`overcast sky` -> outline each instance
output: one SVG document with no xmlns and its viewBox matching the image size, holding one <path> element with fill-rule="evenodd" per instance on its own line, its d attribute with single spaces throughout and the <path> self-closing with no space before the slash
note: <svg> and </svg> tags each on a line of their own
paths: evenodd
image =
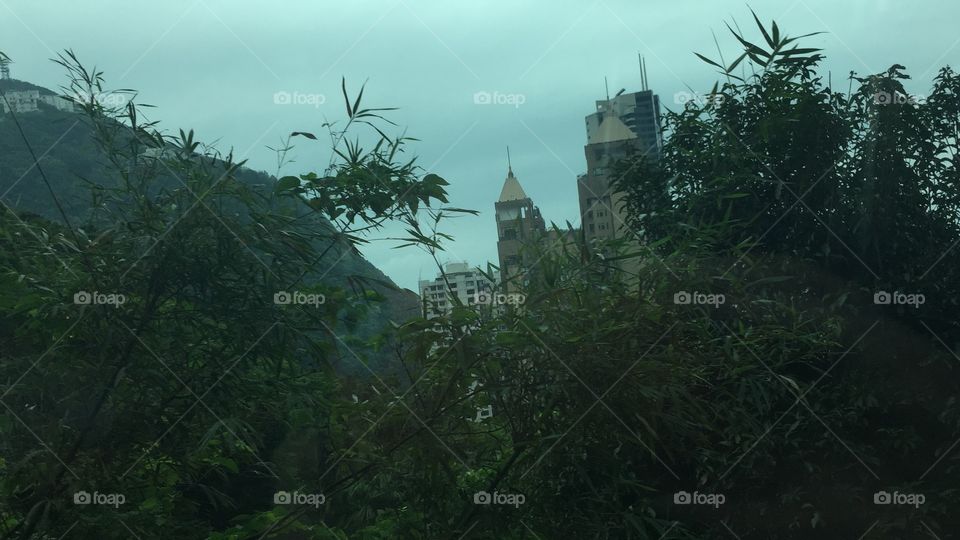
<svg viewBox="0 0 960 540">
<path fill-rule="evenodd" d="M 758 38 L 746 3 L 715 0 L 547 0 L 527 1 L 393 0 L 371 1 L 243 0 L 150 1 L 0 0 L 0 49 L 13 58 L 12 76 L 56 90 L 65 83 L 65 73 L 48 59 L 71 47 L 83 62 L 104 70 L 108 88 L 137 88 L 140 101 L 159 107 L 150 114 L 168 130 L 195 128 L 198 137 L 249 159 L 251 168 L 276 172 L 276 158 L 268 148 L 295 130 L 322 132 L 323 118 L 338 119 L 345 115 L 339 89 L 342 75 L 354 92 L 367 78 L 366 105 L 401 107 L 389 117 L 419 140 L 413 148 L 423 167 L 448 179 L 452 205 L 480 210 L 481 214 L 449 223 L 445 231 L 457 237 L 446 258 L 478 265 L 497 261 L 493 207 L 506 173 L 505 145 L 510 145 L 516 176 L 549 221 L 577 223 L 576 174 L 584 172 L 584 117 L 604 95 L 604 75 L 612 92 L 639 90 L 638 52 L 647 58 L 650 87 L 673 109 L 677 92 L 708 91 L 717 75 L 693 55 L 694 50 L 715 57 L 714 30 L 728 60 L 739 52 L 723 21 L 736 21 L 750 35 Z M 782 31 L 790 35 L 825 31 L 805 43 L 824 48 L 835 86 L 845 87 L 847 72 L 877 73 L 898 62 L 915 78 L 907 87 L 920 95 L 928 91 L 933 74 L 944 65 L 960 66 L 960 0 L 756 0 L 750 3 L 763 20 L 776 19 Z M 368 259 L 404 287 L 416 289 L 418 277 L 433 277 L 436 271 L 428 257 L 412 248 L 391 250 L 392 242 L 377 242 L 363 249 Z M 328 148 L 300 138 L 294 155 L 298 161 L 281 172 L 291 175 L 324 168 Z M 476 92 L 497 93 L 502 104 L 475 104 Z M 302 104 L 275 104 L 277 92 L 297 93 Z"/>
</svg>

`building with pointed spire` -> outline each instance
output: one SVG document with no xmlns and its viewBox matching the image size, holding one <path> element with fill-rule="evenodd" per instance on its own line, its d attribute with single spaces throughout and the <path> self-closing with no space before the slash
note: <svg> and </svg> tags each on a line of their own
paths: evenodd
<svg viewBox="0 0 960 540">
<path fill-rule="evenodd" d="M 498 251 L 501 281 L 507 292 L 517 290 L 523 281 L 523 277 L 533 263 L 523 248 L 524 244 L 541 239 L 545 236 L 545 223 L 539 209 L 527 195 L 512 170 L 508 151 L 508 171 L 499 197 L 495 204 L 495 213 L 498 235 Z"/>
</svg>

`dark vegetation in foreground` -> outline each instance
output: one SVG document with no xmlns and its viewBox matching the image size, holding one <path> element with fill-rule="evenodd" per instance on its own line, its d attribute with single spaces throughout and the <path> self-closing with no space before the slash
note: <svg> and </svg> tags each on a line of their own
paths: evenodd
<svg viewBox="0 0 960 540">
<path fill-rule="evenodd" d="M 656 167 L 640 159 L 620 164 L 629 225 L 644 236 L 642 244 L 586 245 L 574 242 L 540 252 L 523 308 L 499 315 L 462 308 L 429 322 L 416 318 L 365 341 L 393 352 L 396 370 L 360 377 L 335 377 L 329 366 L 360 346 L 335 329 L 362 317 L 368 303 L 350 290 L 307 279 L 330 241 L 358 241 L 388 220 L 407 224 L 406 242 L 436 255 L 447 238 L 436 229 L 463 209 L 447 208 L 443 180 L 401 159 L 405 139 L 387 137 L 385 119 L 345 90 L 347 123 L 330 129 L 335 155 L 323 172 L 279 179 L 274 193 L 260 193 L 241 181 L 229 156 L 201 157 L 188 134 L 166 141 L 134 114 L 87 103 L 85 116 L 99 150 L 123 181 L 111 189 L 94 189 L 96 211 L 84 222 L 4 212 L 0 225 L 0 539 L 56 538 L 68 531 L 79 538 L 561 538 L 708 539 L 957 538 L 960 439 L 958 298 L 960 77 L 944 68 L 924 101 L 883 96 L 906 96 L 901 65 L 834 91 L 817 70 L 822 56 L 758 22 L 759 45 L 736 34 L 746 53 L 736 61 L 710 60 L 724 78 L 709 100 L 667 115 L 664 159 Z M 279 289 L 326 295 L 320 307 L 281 306 L 271 300 Z M 122 292 L 127 301 L 120 307 L 73 304 L 75 292 Z M 333 228 L 310 227 L 278 207 L 275 198 L 326 217 Z M 120 506 L 73 504 L 78 491 L 124 494 Z M 719 307 L 673 303 L 680 291 L 725 295 Z M 676 492 L 724 495 L 720 507 L 675 504 Z M 874 504 L 877 492 L 924 495 L 921 506 Z M 477 492 L 524 495 L 520 506 L 474 504 Z M 324 495 L 323 504 L 275 504 L 276 492 Z M 873 303 L 882 290 L 907 295 L 924 295 L 923 305 Z M 381 143 L 366 151 L 348 133 L 371 127 Z M 98 86 L 97 78 L 66 58 L 77 85 Z M 164 169 L 183 182 L 151 193 Z M 146 148 L 177 147 L 159 158 L 142 157 Z M 490 405 L 494 416 L 476 422 L 477 409 Z M 643 261 L 630 273 L 620 270 L 628 257 Z"/>
</svg>

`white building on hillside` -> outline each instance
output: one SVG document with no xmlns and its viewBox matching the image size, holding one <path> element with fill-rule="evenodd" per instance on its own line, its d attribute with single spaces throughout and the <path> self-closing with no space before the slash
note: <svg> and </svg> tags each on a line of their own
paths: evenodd
<svg viewBox="0 0 960 540">
<path fill-rule="evenodd" d="M 57 110 L 71 112 L 78 112 L 79 108 L 73 101 L 58 95 L 44 95 L 40 97 L 41 101 L 56 108 Z"/>
<path fill-rule="evenodd" d="M 61 96 L 49 94 L 41 95 L 38 90 L 19 90 L 5 93 L 5 100 L 0 98 L 0 113 L 7 114 L 11 109 L 16 114 L 35 112 L 39 110 L 41 104 L 53 107 L 60 111 L 77 112 L 77 107 L 74 102 Z"/>
<path fill-rule="evenodd" d="M 9 92 L 5 93 L 5 99 L 0 99 L 0 112 L 7 114 L 12 109 L 14 113 L 24 113 L 38 111 L 39 94 L 39 90 L 23 90 L 19 91 Z"/>
</svg>

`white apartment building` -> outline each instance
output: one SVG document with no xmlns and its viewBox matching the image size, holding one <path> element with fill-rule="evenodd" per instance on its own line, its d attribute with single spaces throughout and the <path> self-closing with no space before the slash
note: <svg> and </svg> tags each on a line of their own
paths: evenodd
<svg viewBox="0 0 960 540">
<path fill-rule="evenodd" d="M 448 313 L 453 310 L 453 303 L 449 293 L 454 293 L 464 305 L 473 305 L 479 293 L 488 294 L 495 292 L 496 282 L 489 280 L 477 267 L 471 268 L 466 262 L 446 263 L 444 270 L 446 277 L 446 282 L 441 274 L 432 280 L 419 280 L 420 299 L 424 303 L 425 317 L 429 319 Z M 492 276 L 497 279 L 496 273 Z"/>
</svg>

